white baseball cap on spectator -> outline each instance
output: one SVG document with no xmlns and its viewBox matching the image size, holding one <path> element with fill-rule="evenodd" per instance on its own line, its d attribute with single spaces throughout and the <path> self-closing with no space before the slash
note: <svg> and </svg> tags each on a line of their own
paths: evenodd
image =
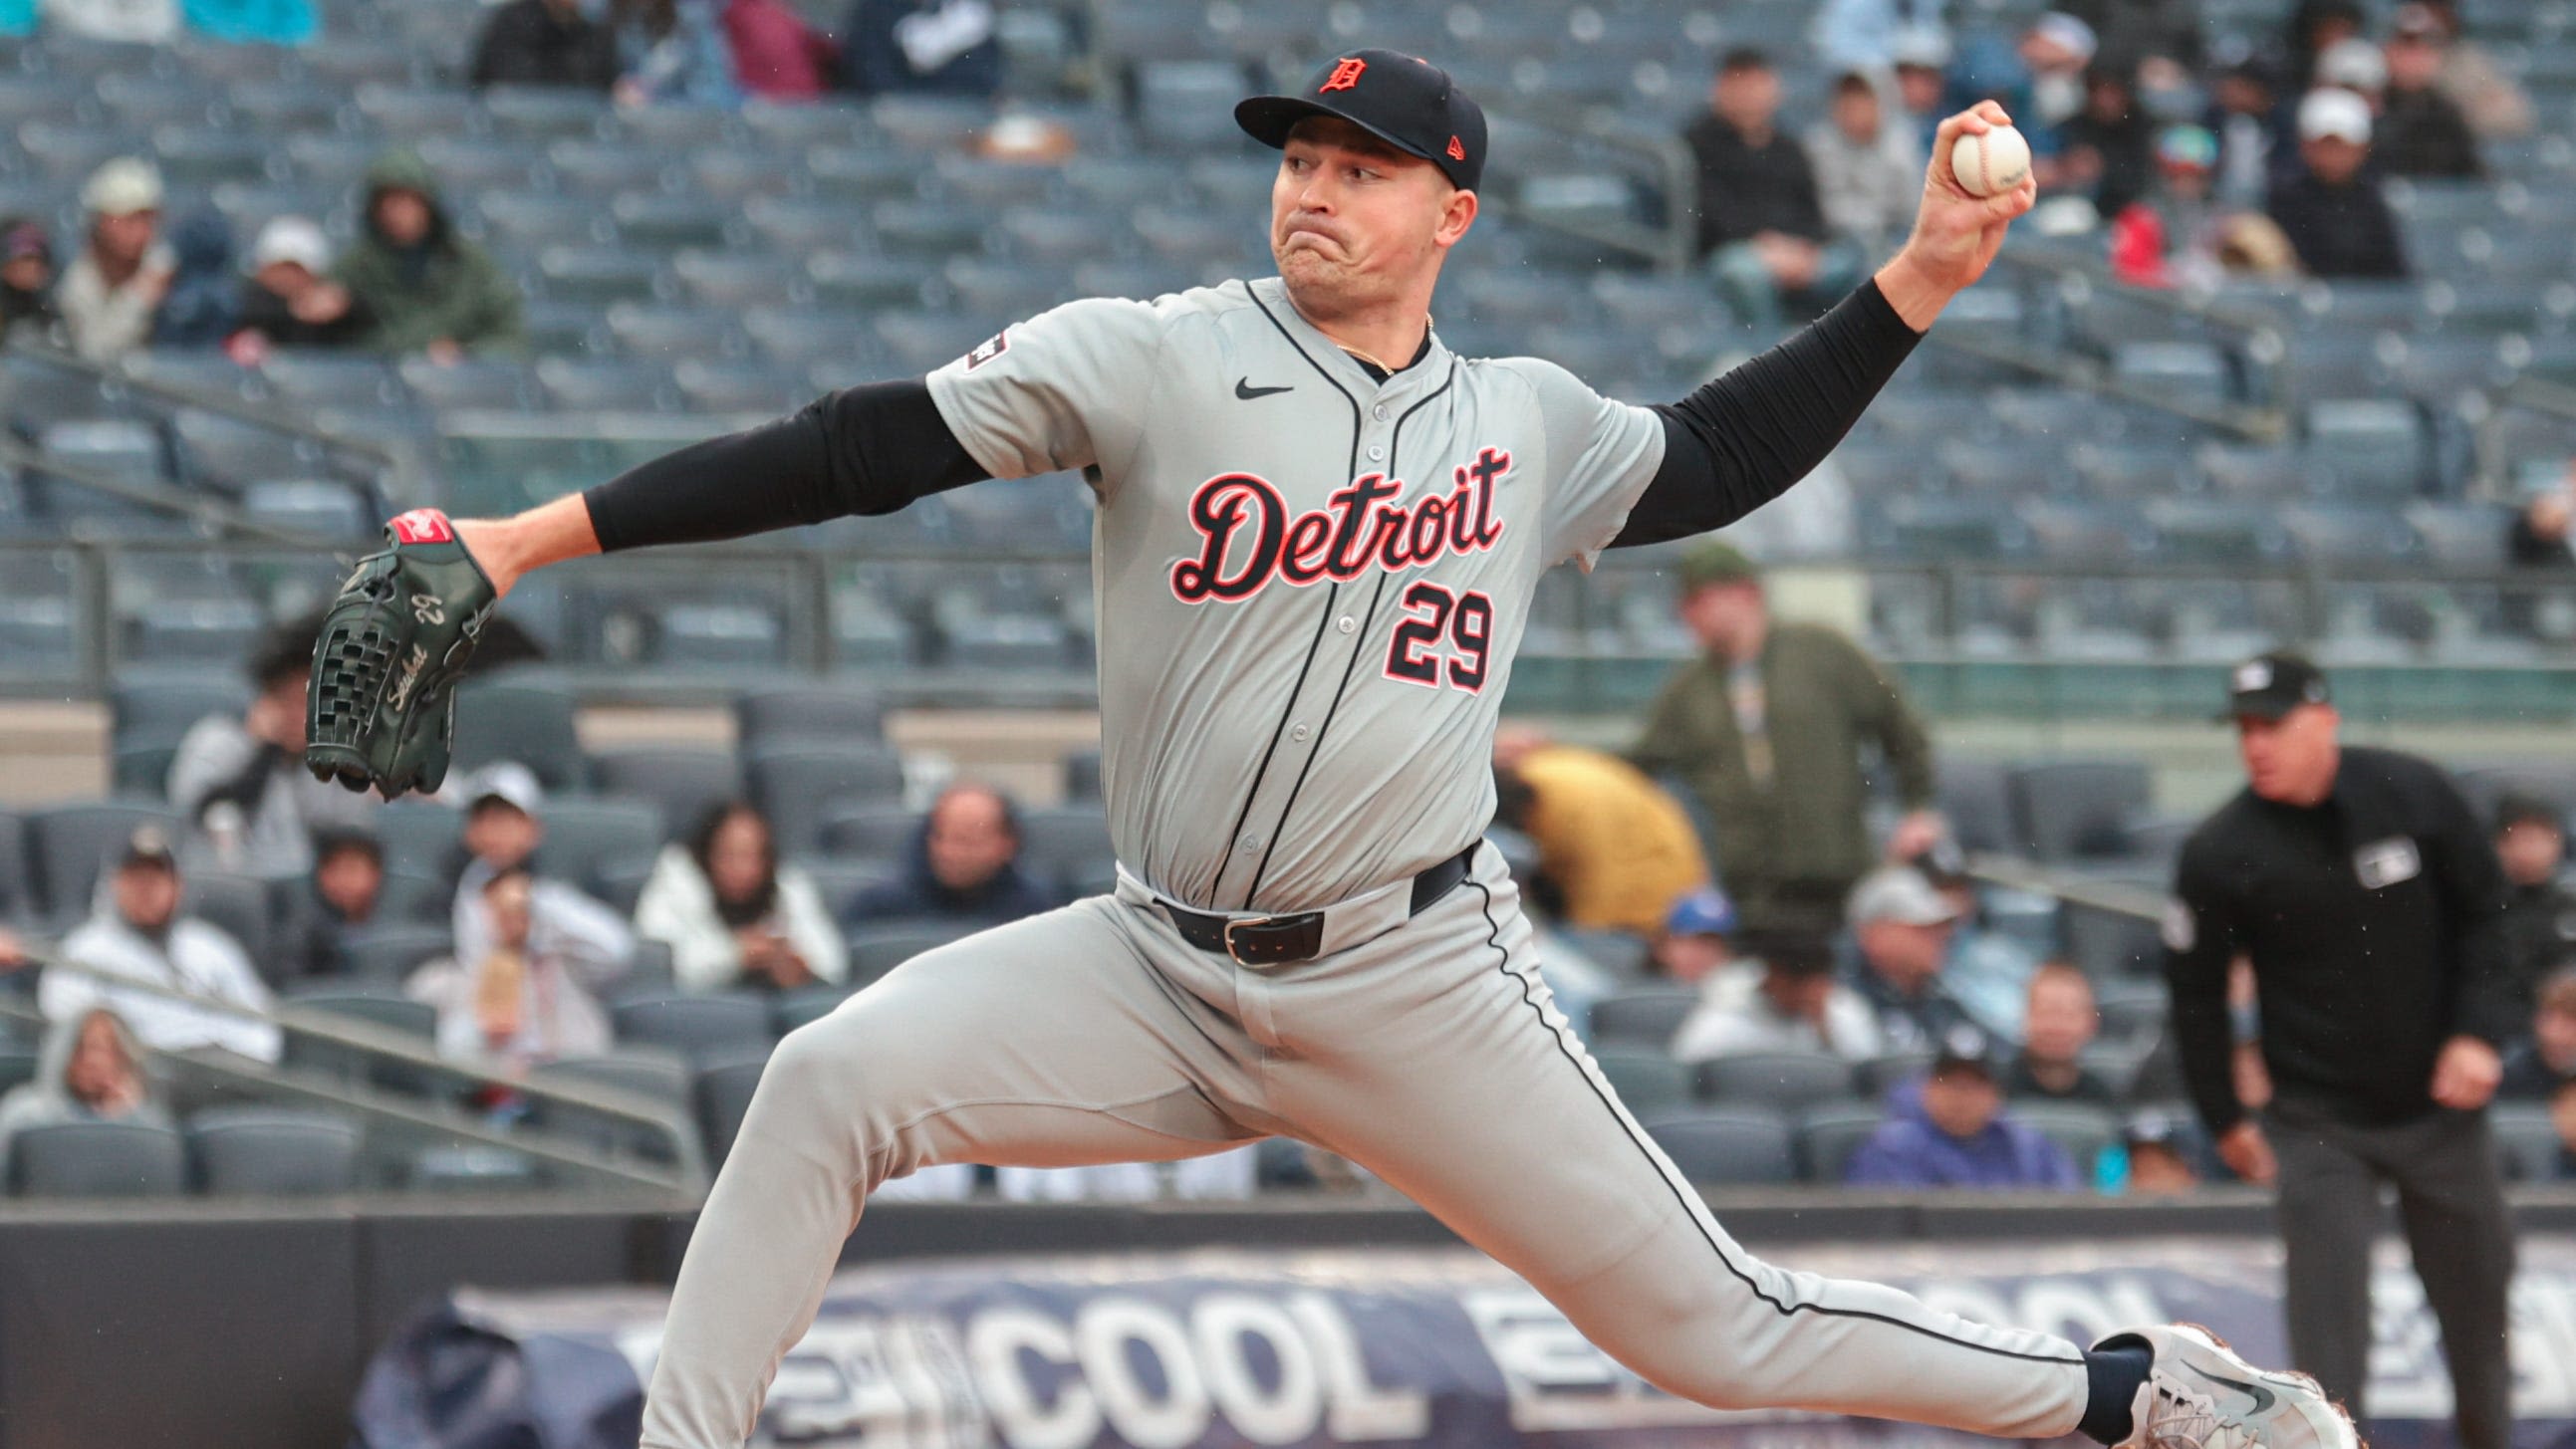
<svg viewBox="0 0 2576 1449">
<path fill-rule="evenodd" d="M 484 767 L 471 777 L 465 789 L 465 802 L 469 813 L 487 801 L 497 800 L 529 815 L 537 814 L 542 804 L 544 792 L 534 772 L 526 765 L 513 761 L 498 761 Z"/>
<path fill-rule="evenodd" d="M 2031 33 L 2074 56 L 2079 63 L 2090 63 L 2098 48 L 2098 36 L 2091 26 L 2076 16 L 2061 11 L 2051 11 L 2038 18 L 2030 28 Z"/>
<path fill-rule="evenodd" d="M 81 193 L 82 206 L 94 217 L 119 217 L 161 208 L 164 190 L 158 170 L 148 161 L 130 157 L 119 157 L 103 163 L 86 182 Z"/>
<path fill-rule="evenodd" d="M 2348 37 L 2333 44 L 2318 56 L 2315 68 L 2315 82 L 2321 86 L 2337 86 L 2366 95 L 2376 95 L 2387 87 L 2387 68 L 2385 56 L 2378 45 L 2358 37 Z"/>
<path fill-rule="evenodd" d="M 1890 63 L 1895 67 L 1946 70 L 1952 58 L 1952 49 L 1946 34 L 1936 25 L 1908 25 L 1899 28 L 1889 42 Z"/>
<path fill-rule="evenodd" d="M 2303 141 L 2336 138 L 2358 145 L 2369 145 L 2372 135 L 2372 121 L 2368 105 L 2360 96 L 2348 90 L 2334 87 L 2321 87 L 2308 93 L 2301 101 L 2297 112 L 2298 134 Z"/>
<path fill-rule="evenodd" d="M 1873 872 L 1856 886 L 1848 903 L 1847 920 L 1855 928 L 1883 920 L 1911 926 L 1932 926 L 1950 923 L 1960 918 L 1958 905 L 1931 884 L 1921 872 L 1909 866 L 1887 866 Z"/>
<path fill-rule="evenodd" d="M 249 269 L 254 273 L 276 263 L 295 262 L 318 276 L 328 269 L 331 259 L 331 248 L 320 226 L 308 218 L 297 215 L 282 215 L 269 220 L 258 234 L 249 257 Z"/>
</svg>

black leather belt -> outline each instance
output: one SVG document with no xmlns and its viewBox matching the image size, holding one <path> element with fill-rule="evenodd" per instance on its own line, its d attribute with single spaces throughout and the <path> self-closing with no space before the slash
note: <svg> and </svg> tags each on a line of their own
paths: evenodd
<svg viewBox="0 0 2576 1449">
<path fill-rule="evenodd" d="M 1260 918 L 1242 918 L 1197 912 L 1167 901 L 1157 902 L 1185 941 L 1199 950 L 1224 955 L 1246 966 L 1270 966 L 1311 960 L 1321 952 L 1326 914 L 1323 910 Z M 1477 847 L 1472 844 L 1458 854 L 1420 872 L 1412 879 L 1410 913 L 1417 915 L 1452 891 L 1465 879 Z"/>
</svg>

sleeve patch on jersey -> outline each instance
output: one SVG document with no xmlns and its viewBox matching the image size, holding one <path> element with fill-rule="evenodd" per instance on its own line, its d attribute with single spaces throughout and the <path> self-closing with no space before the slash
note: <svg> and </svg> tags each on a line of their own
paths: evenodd
<svg viewBox="0 0 2576 1449">
<path fill-rule="evenodd" d="M 2196 944 L 2196 917 L 2190 905 L 2181 899 L 2170 899 L 2165 906 L 2162 916 L 2160 933 L 2163 944 L 2176 953 L 2189 953 Z"/>
<path fill-rule="evenodd" d="M 997 358 L 1007 350 L 1007 328 L 965 354 L 964 362 L 966 370 L 971 371 Z"/>
</svg>

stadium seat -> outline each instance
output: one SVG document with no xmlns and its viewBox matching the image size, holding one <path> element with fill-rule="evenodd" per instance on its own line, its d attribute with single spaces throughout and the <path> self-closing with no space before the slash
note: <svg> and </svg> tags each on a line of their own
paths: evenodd
<svg viewBox="0 0 2576 1449">
<path fill-rule="evenodd" d="M 1799 1173 L 1805 1181 L 1823 1184 L 1843 1183 L 1850 1158 L 1877 1130 L 1886 1117 L 1876 1102 L 1821 1103 L 1796 1114 Z"/>
<path fill-rule="evenodd" d="M 230 668 L 176 672 L 124 671 L 109 683 L 110 735 L 120 739 L 177 740 L 199 720 L 211 715 L 237 718 L 247 704 L 250 692 L 237 671 Z"/>
<path fill-rule="evenodd" d="M 2497 1158 L 2508 1179 L 2519 1182 L 2548 1182 L 2560 1179 L 2557 1169 L 2564 1149 L 2545 1106 L 2527 1103 L 2499 1103 L 2488 1113 Z"/>
<path fill-rule="evenodd" d="M 691 1101 L 692 1069 L 686 1056 L 670 1050 L 638 1045 L 619 1046 L 605 1055 L 564 1058 L 546 1064 L 538 1073 L 538 1079 L 557 1078 L 611 1089 L 660 1103 L 686 1105 Z"/>
<path fill-rule="evenodd" d="M 2552 761 L 2534 760 L 2511 763 L 2491 763 L 2462 766 L 2453 773 L 2464 797 L 2482 821 L 2492 821 L 2503 798 L 2509 794 L 2533 797 L 2554 805 L 2563 820 L 2576 822 L 2576 768 Z"/>
<path fill-rule="evenodd" d="M 234 939 L 266 980 L 273 986 L 279 983 L 281 963 L 274 954 L 271 882 L 256 877 L 205 870 L 191 870 L 184 879 L 186 913 L 201 918 Z"/>
<path fill-rule="evenodd" d="M 818 839 L 818 848 L 835 858 L 854 858 L 898 862 L 907 855 L 922 826 L 922 815 L 899 804 L 855 802 L 834 808 L 823 818 Z"/>
<path fill-rule="evenodd" d="M 1728 1055 L 1699 1063 L 1695 1078 L 1696 1095 L 1702 1100 L 1722 1106 L 1759 1105 L 1791 1112 L 1808 1105 L 1851 1096 L 1855 1075 L 1850 1062 L 1826 1052 L 1759 1052 Z"/>
<path fill-rule="evenodd" d="M 174 842 L 181 837 L 181 820 L 164 805 L 142 800 L 112 800 L 36 808 L 25 815 L 27 851 L 37 879 L 39 916 L 58 925 L 67 925 L 88 914 L 94 885 L 107 864 L 120 854 L 136 829 L 147 824 L 161 827 Z"/>
<path fill-rule="evenodd" d="M 695 1083 L 695 1105 L 710 1167 L 720 1166 L 731 1151 L 769 1055 L 765 1050 L 705 1062 L 698 1071 Z"/>
<path fill-rule="evenodd" d="M 846 800 L 900 801 L 903 790 L 903 768 L 899 756 L 888 747 L 858 739 L 838 743 L 808 738 L 753 744 L 746 749 L 745 770 L 751 795 L 771 820 L 783 852 L 802 853 L 816 848 L 823 816 L 834 803 Z"/>
<path fill-rule="evenodd" d="M 2014 767 L 2008 775 L 2021 840 L 2027 842 L 2036 858 L 2049 864 L 2116 857 L 2126 852 L 2126 826 L 2147 811 L 2151 782 L 2146 765 L 2140 760 L 2065 760 Z"/>
<path fill-rule="evenodd" d="M 747 690 L 734 697 L 733 710 L 737 738 L 746 752 L 790 740 L 815 740 L 837 743 L 880 741 L 885 699 L 872 689 L 850 685 L 800 684 Z"/>
<path fill-rule="evenodd" d="M 149 1198 L 181 1195 L 186 1187 L 186 1155 L 182 1137 L 171 1128 L 128 1121 L 78 1121 L 27 1127 L 13 1137 L 9 1161 L 10 1190 L 22 1198 Z"/>
<path fill-rule="evenodd" d="M 1052 878 L 1061 883 L 1077 873 L 1116 859 L 1107 818 L 1101 805 L 1078 805 L 1026 808 L 1021 813 L 1024 865 L 1043 879 Z"/>
<path fill-rule="evenodd" d="M 1752 1107 L 1652 1118 L 1644 1124 L 1649 1136 L 1693 1186 L 1743 1186 L 1788 1184 L 1797 1178 L 1791 1124 L 1777 1112 Z"/>
<path fill-rule="evenodd" d="M 405 1166 L 406 1185 L 413 1191 L 464 1194 L 529 1192 L 544 1186 L 545 1177 L 538 1165 L 524 1154 L 499 1147 L 467 1144 L 428 1147 L 414 1154 Z"/>
<path fill-rule="evenodd" d="M 539 849 L 540 868 L 548 875 L 578 883 L 595 882 L 613 865 L 651 860 L 668 838 L 662 810 L 649 799 L 575 796 L 551 799 L 541 808 L 546 837 Z"/>
<path fill-rule="evenodd" d="M 806 987 L 779 993 L 772 1002 L 772 1025 L 775 1032 L 780 1038 L 831 1013 L 848 999 L 849 992 L 843 985 L 830 983 L 819 983 Z"/>
<path fill-rule="evenodd" d="M 1901 1084 L 1928 1073 L 1933 1061 L 1934 1053 L 1927 1048 L 1886 1053 L 1855 1064 L 1851 1075 L 1860 1099 L 1872 1103 L 1883 1101 L 1889 1092 Z"/>
<path fill-rule="evenodd" d="M 346 946 L 352 985 L 397 986 L 414 968 L 453 951 L 449 925 L 452 897 L 443 890 L 438 893 L 436 919 L 430 922 L 389 920 L 354 934 Z"/>
<path fill-rule="evenodd" d="M 198 1190 L 212 1195 L 323 1196 L 351 1192 L 358 1186 L 357 1166 L 361 1135 L 355 1124 L 332 1113 L 258 1108 L 210 1108 L 189 1119 L 186 1135 Z"/>
<path fill-rule="evenodd" d="M 610 1006 L 615 1039 L 622 1045 L 646 1045 L 665 1048 L 697 1061 L 729 1051 L 765 1049 L 772 1039 L 768 1006 L 765 999 L 745 992 L 695 995 L 661 994 L 622 998 Z"/>
<path fill-rule="evenodd" d="M 574 719 L 577 701 L 569 689 L 547 678 L 520 673 L 497 673 L 468 678 L 457 690 L 458 729 L 450 778 L 458 778 L 490 762 L 509 760 L 529 766 L 549 792 L 575 788 L 585 775 Z"/>
<path fill-rule="evenodd" d="M 1655 1047 L 1604 1045 L 1593 1049 L 1594 1063 L 1631 1115 L 1644 1120 L 1689 1109 L 1692 1104 L 1692 1069 Z"/>
<path fill-rule="evenodd" d="M 1066 754 L 1063 759 L 1064 773 L 1064 799 L 1068 802 L 1096 802 L 1102 799 L 1101 752 L 1097 750 L 1076 750 Z"/>
<path fill-rule="evenodd" d="M 1700 999 L 1698 991 L 1686 988 L 1637 988 L 1614 993 L 1596 1000 L 1590 1008 L 1588 1040 L 1597 1048 L 1628 1046 L 1662 1052 L 1668 1047 L 1682 1022 L 1696 1009 Z"/>
<path fill-rule="evenodd" d="M 41 1051 L 36 1046 L 0 1041 L 0 1094 L 4 1094 L 33 1080 L 40 1067 Z"/>
<path fill-rule="evenodd" d="M 607 751 L 591 757 L 591 783 L 600 793 L 649 800 L 658 808 L 669 838 L 677 838 L 694 828 L 716 804 L 739 797 L 742 791 L 741 772 L 735 755 L 724 750 L 683 747 L 640 746 Z"/>
<path fill-rule="evenodd" d="M 2108 1110 L 2083 1104 L 2028 1100 L 2014 1102 L 2008 1110 L 2022 1121 L 2046 1135 L 2064 1151 L 2076 1167 L 2079 1178 L 2087 1185 L 2091 1182 L 2096 1158 L 2118 1138 L 2118 1123 Z"/>
<path fill-rule="evenodd" d="M 308 480 L 274 480 L 254 483 L 243 493 L 242 512 L 254 522 L 319 539 L 339 541 L 371 540 L 377 531 L 380 514 L 362 489 L 344 482 Z"/>
<path fill-rule="evenodd" d="M 846 942 L 850 956 L 849 984 L 854 988 L 866 986 L 916 956 L 957 940 L 977 929 L 973 924 L 948 921 L 883 921 L 853 928 L 847 932 Z"/>
<path fill-rule="evenodd" d="M 424 358 L 410 358 L 398 365 L 406 390 L 431 407 L 442 411 L 454 409 L 525 410 L 535 395 L 534 377 L 527 365 L 503 360 L 472 358 L 449 364 L 434 363 Z"/>
</svg>

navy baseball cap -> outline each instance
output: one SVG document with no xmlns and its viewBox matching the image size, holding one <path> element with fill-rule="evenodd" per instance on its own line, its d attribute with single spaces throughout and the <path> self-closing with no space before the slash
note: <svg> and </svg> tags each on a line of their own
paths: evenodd
<svg viewBox="0 0 2576 1449">
<path fill-rule="evenodd" d="M 1433 163 L 1461 190 L 1478 188 L 1487 151 L 1487 125 L 1481 108 L 1459 88 L 1448 73 L 1422 59 L 1372 47 L 1337 56 L 1318 68 L 1296 94 L 1249 97 L 1234 112 L 1241 129 L 1266 146 L 1283 148 L 1295 123 L 1311 116 L 1332 116 L 1348 121 L 1397 150 Z"/>
</svg>

